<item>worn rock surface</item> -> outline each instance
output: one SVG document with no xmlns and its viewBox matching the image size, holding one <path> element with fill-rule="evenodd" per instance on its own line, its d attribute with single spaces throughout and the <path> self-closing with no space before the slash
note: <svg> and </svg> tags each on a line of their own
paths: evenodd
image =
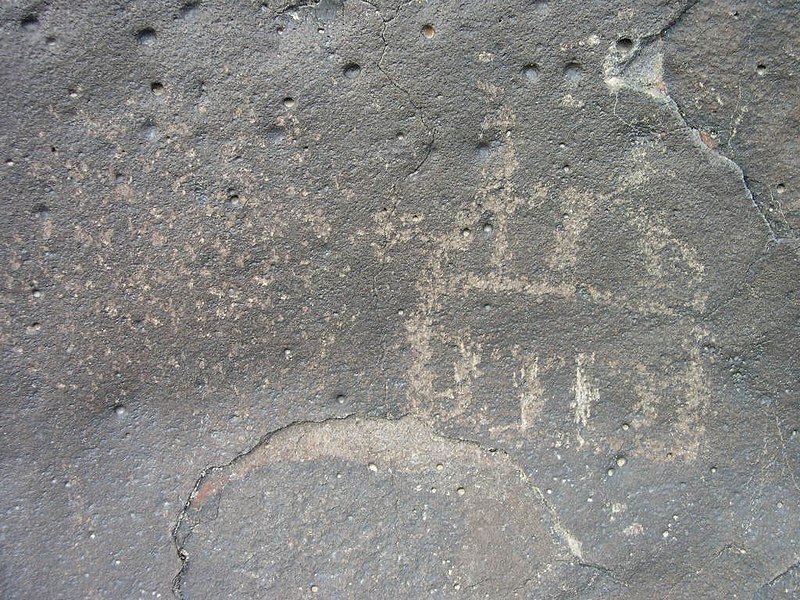
<svg viewBox="0 0 800 600">
<path fill-rule="evenodd" d="M 800 222 L 800 10 L 794 1 L 589 2 L 396 0 L 51 2 L 8 1 L 0 7 L 0 196 L 3 208 L 0 399 L 0 594 L 5 598 L 705 598 L 794 598 L 800 596 L 800 267 L 798 237 Z"/>
</svg>

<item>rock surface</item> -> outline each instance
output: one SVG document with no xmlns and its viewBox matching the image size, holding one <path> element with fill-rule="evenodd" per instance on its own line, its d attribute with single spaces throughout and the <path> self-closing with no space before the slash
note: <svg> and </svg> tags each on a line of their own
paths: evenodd
<svg viewBox="0 0 800 600">
<path fill-rule="evenodd" d="M 800 245 L 800 9 L 795 1 L 443 1 L 352 0 L 52 2 L 11 1 L 0 8 L 0 118 L 2 233 L 0 425 L 0 594 L 5 598 L 670 598 L 794 598 L 800 596 Z"/>
</svg>

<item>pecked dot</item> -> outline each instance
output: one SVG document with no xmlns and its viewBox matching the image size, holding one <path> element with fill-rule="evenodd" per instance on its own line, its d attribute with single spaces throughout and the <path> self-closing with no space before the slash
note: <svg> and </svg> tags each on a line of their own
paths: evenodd
<svg viewBox="0 0 800 600">
<path fill-rule="evenodd" d="M 154 122 L 150 121 L 146 121 L 143 125 L 141 129 L 143 135 L 145 139 L 153 141 L 156 140 L 160 137 L 160 133 Z"/>
<path fill-rule="evenodd" d="M 484 142 L 482 142 L 477 145 L 476 152 L 478 159 L 482 160 L 486 160 L 490 156 L 491 152 L 491 148 L 489 144 Z"/>
<path fill-rule="evenodd" d="M 616 47 L 617 51 L 625 53 L 629 52 L 633 47 L 633 41 L 629 38 L 623 37 L 618 39 L 616 43 Z"/>
<path fill-rule="evenodd" d="M 284 97 L 283 102 L 284 106 L 289 109 L 293 108 L 295 106 L 296 102 L 292 97 Z"/>
<path fill-rule="evenodd" d="M 163 84 L 157 81 L 156 82 L 152 82 L 150 87 L 151 91 L 154 95 L 159 96 L 163 94 L 164 92 L 164 88 Z"/>
<path fill-rule="evenodd" d="M 33 211 L 34 215 L 40 219 L 45 220 L 49 219 L 50 213 L 48 206 L 42 203 L 40 203 L 34 206 Z"/>
<path fill-rule="evenodd" d="M 284 128 L 277 126 L 270 126 L 265 133 L 265 138 L 270 142 L 277 145 L 281 143 L 285 140 L 286 136 Z"/>
<path fill-rule="evenodd" d="M 143 29 L 139 31 L 136 35 L 137 42 L 141 45 L 146 46 L 151 46 L 155 43 L 156 39 L 156 33 L 154 29 L 148 27 Z"/>
<path fill-rule="evenodd" d="M 764 76 L 767 72 L 767 66 L 762 63 L 757 65 L 756 70 L 757 74 L 761 76 Z"/>
<path fill-rule="evenodd" d="M 550 8 L 548 0 L 539 0 L 533 3 L 533 8 L 534 12 L 535 12 L 541 16 L 547 16 L 550 12 Z"/>
<path fill-rule="evenodd" d="M 237 208 L 240 204 L 240 199 L 239 195 L 234 192 L 229 192 L 227 199 L 226 197 L 225 205 L 229 208 Z M 291 353 L 285 356 L 287 359 L 291 358 Z"/>
<path fill-rule="evenodd" d="M 180 10 L 180 18 L 184 18 L 184 19 L 193 17 L 196 13 L 198 8 L 198 2 L 189 2 L 184 4 Z"/>
<path fill-rule="evenodd" d="M 434 37 L 436 33 L 434 26 L 430 24 L 425 24 L 421 29 L 421 33 L 425 38 L 430 39 Z"/>
<path fill-rule="evenodd" d="M 343 72 L 344 76 L 349 79 L 355 79 L 359 77 L 361 73 L 361 68 L 359 64 L 353 63 L 349 63 L 344 67 Z"/>
<path fill-rule="evenodd" d="M 779 194 L 783 194 L 785 191 L 785 186 L 783 183 L 779 183 L 776 187 L 776 192 Z"/>
<path fill-rule="evenodd" d="M 564 77 L 567 82 L 572 84 L 577 83 L 581 79 L 583 75 L 583 71 L 581 65 L 578 63 L 573 61 L 566 64 L 564 68 Z"/>
<path fill-rule="evenodd" d="M 537 64 L 533 63 L 524 66 L 522 70 L 523 74 L 527 80 L 533 82 L 537 81 L 540 77 L 540 68 Z"/>
<path fill-rule="evenodd" d="M 21 28 L 26 31 L 35 31 L 39 26 L 39 21 L 36 15 L 28 15 L 21 20 L 20 23 Z"/>
</svg>

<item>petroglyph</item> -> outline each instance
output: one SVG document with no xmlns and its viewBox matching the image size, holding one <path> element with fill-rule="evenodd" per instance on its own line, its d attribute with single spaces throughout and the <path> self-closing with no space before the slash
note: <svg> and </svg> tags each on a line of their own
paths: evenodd
<svg viewBox="0 0 800 600">
<path fill-rule="evenodd" d="M 577 425 L 584 427 L 588 424 L 589 417 L 591 416 L 592 404 L 599 400 L 598 390 L 591 384 L 586 372 L 594 362 L 595 359 L 594 354 L 588 356 L 584 354 L 579 354 L 576 360 L 575 384 L 573 389 L 574 395 L 574 399 L 571 406 L 574 412 L 574 420 Z"/>
<path fill-rule="evenodd" d="M 589 226 L 592 214 L 596 208 L 598 200 L 589 192 L 579 192 L 576 188 L 569 187 L 564 192 L 561 207 L 563 215 L 563 220 L 560 228 L 555 230 L 555 250 L 548 258 L 548 263 L 553 270 L 563 270 L 574 266 L 578 258 L 579 244 L 583 234 Z"/>
<path fill-rule="evenodd" d="M 679 318 L 672 332 L 689 365 L 681 378 L 681 405 L 674 410 L 656 370 L 645 369 L 632 355 L 629 360 L 599 360 L 592 348 L 578 348 L 570 360 L 561 349 L 535 346 L 527 351 L 513 351 L 513 362 L 498 363 L 505 352 L 501 347 L 488 348 L 475 332 L 483 324 L 474 316 L 459 319 L 456 328 L 440 320 L 453 298 L 497 297 L 499 302 L 559 307 L 574 313 L 587 300 L 609 313 L 636 314 L 646 318 L 676 317 L 676 309 L 655 299 L 629 297 L 624 288 L 610 291 L 576 277 L 593 218 L 611 210 L 622 212 L 633 234 L 638 281 L 629 282 L 632 289 L 664 290 L 663 298 L 678 297 L 695 310 L 703 311 L 707 297 L 703 289 L 705 267 L 695 248 L 675 234 L 662 218 L 634 202 L 636 190 L 658 175 L 649 166 L 658 148 L 634 148 L 630 170 L 620 174 L 618 196 L 611 197 L 572 185 L 554 189 L 535 184 L 530 191 L 517 186 L 518 156 L 512 127 L 517 118 L 507 106 L 501 106 L 484 119 L 484 132 L 501 132 L 495 142 L 483 142 L 481 176 L 472 214 L 487 210 L 491 215 L 489 259 L 482 267 L 458 268 L 460 258 L 471 252 L 474 218 L 469 211 L 459 212 L 450 231 L 429 239 L 431 254 L 417 281 L 418 305 L 409 312 L 405 325 L 412 361 L 408 391 L 409 406 L 414 413 L 479 425 L 488 419 L 495 434 L 534 427 L 547 398 L 559 398 L 570 392 L 571 421 L 579 428 L 573 434 L 580 448 L 587 442 L 598 443 L 589 421 L 600 394 L 589 373 L 595 371 L 610 379 L 630 371 L 644 373 L 633 386 L 632 419 L 643 442 L 636 450 L 653 457 L 667 451 L 647 444 L 649 427 L 667 427 L 684 444 L 676 453 L 688 459 L 696 457 L 709 395 L 698 347 L 707 336 L 691 316 Z M 522 247 L 512 251 L 511 241 L 519 215 L 553 212 L 558 215 L 549 245 L 535 274 L 519 269 Z M 483 376 L 487 373 L 513 380 L 513 392 L 519 399 L 519 412 L 514 423 L 496 420 L 485 400 Z M 452 379 L 443 378 L 438 366 L 445 356 L 453 356 Z M 572 388 L 565 389 L 562 374 L 572 360 Z M 541 364 L 547 364 L 548 382 L 540 379 Z M 565 432 L 571 429 L 566 419 L 562 425 Z"/>
<path fill-rule="evenodd" d="M 800 174 L 797 151 L 800 4 L 795 0 L 633 2 L 316 0 L 76 2 L 27 0 L 0 7 L 4 62 L 0 127 L 5 267 L 0 305 L 0 338 L 4 344 L 2 441 L 3 598 L 165 598 L 184 558 L 175 592 L 186 597 L 349 598 L 727 598 L 792 593 L 800 503 L 798 372 Z M 410 421 L 334 421 L 349 414 Z"/>
<path fill-rule="evenodd" d="M 515 387 L 521 387 L 520 398 L 520 429 L 524 431 L 530 427 L 536 420 L 541 413 L 544 407 L 544 390 L 539 379 L 539 361 L 538 357 L 532 357 L 527 360 L 519 370 L 519 377 L 515 372 L 514 377 L 514 383 Z"/>
</svg>

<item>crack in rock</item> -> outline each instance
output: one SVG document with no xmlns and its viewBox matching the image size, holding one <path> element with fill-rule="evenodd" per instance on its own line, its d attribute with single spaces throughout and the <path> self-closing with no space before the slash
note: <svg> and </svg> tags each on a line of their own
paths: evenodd
<svg viewBox="0 0 800 600">
<path fill-rule="evenodd" d="M 754 596 L 752 600 L 764 600 L 775 597 L 772 592 L 777 594 L 786 593 L 789 598 L 788 594 L 800 592 L 800 560 L 786 568 L 760 587 Z M 779 589 L 782 584 L 786 585 L 784 590 Z M 787 584 L 785 580 L 793 580 Z"/>
<path fill-rule="evenodd" d="M 695 0 L 686 4 L 661 30 L 644 36 L 637 41 L 629 53 L 621 55 L 611 50 L 604 61 L 604 77 L 607 87 L 618 98 L 619 93 L 623 88 L 644 94 L 665 105 L 681 124 L 675 131 L 689 131 L 695 144 L 701 151 L 710 153 L 733 169 L 741 183 L 750 202 L 759 215 L 767 229 L 770 242 L 777 242 L 779 237 L 748 182 L 748 178 L 738 163 L 713 147 L 705 137 L 704 133 L 687 122 L 681 108 L 668 92 L 664 77 L 663 57 L 664 35 L 680 21 L 692 7 L 699 3 Z M 615 103 L 614 116 L 625 122 L 618 114 Z M 626 122 L 627 126 L 636 127 Z"/>
<path fill-rule="evenodd" d="M 408 586 L 425 585 L 438 578 L 459 586 L 505 585 L 510 588 L 546 585 L 564 569 L 576 569 L 593 583 L 600 574 L 608 584 L 619 584 L 610 569 L 584 561 L 581 542 L 563 525 L 554 507 L 506 452 L 484 448 L 474 441 L 444 437 L 412 416 L 394 420 L 352 417 L 295 423 L 272 432 L 226 464 L 203 470 L 175 523 L 171 536 L 182 565 L 172 584 L 176 598 L 195 597 L 204 587 L 200 577 L 242 592 L 259 580 L 271 582 L 271 593 L 281 596 L 295 584 L 313 578 L 328 590 L 344 584 L 334 556 L 347 549 L 346 563 L 359 573 L 373 573 L 384 580 L 408 577 Z M 430 551 L 446 558 L 450 568 L 416 564 Z"/>
</svg>

